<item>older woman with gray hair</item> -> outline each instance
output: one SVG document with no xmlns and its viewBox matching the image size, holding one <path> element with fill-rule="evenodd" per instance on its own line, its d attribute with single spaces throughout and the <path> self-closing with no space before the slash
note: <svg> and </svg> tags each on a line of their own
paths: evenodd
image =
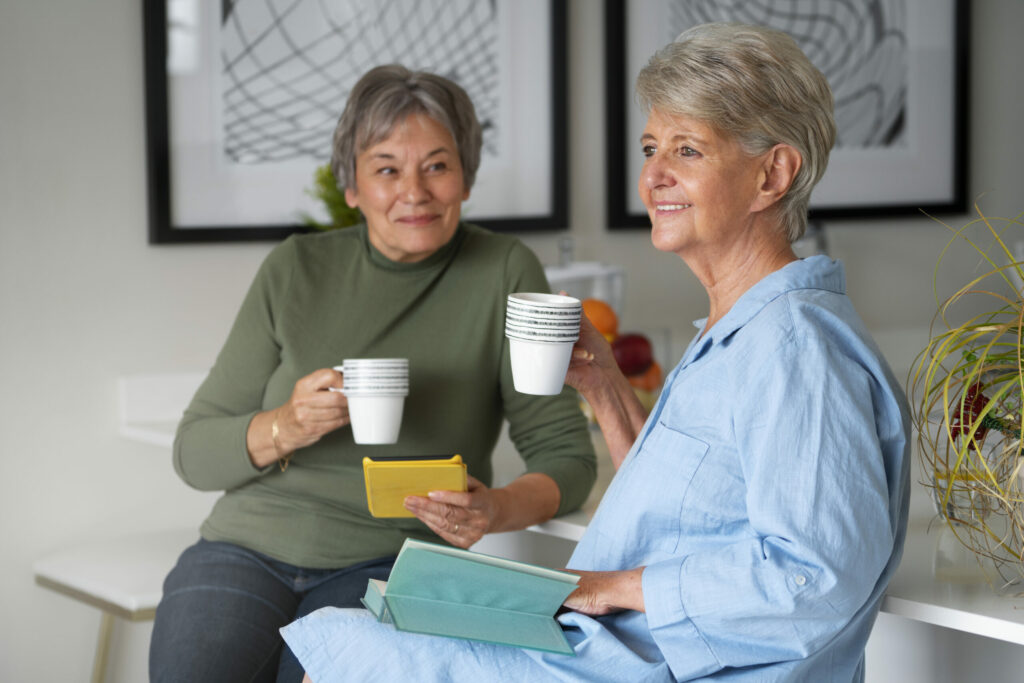
<svg viewBox="0 0 1024 683">
<path fill-rule="evenodd" d="M 504 302 L 510 291 L 548 291 L 544 271 L 533 253 L 512 236 L 495 234 L 460 220 L 461 203 L 469 196 L 480 161 L 481 129 L 467 93 L 446 78 L 393 65 L 372 69 L 354 86 L 335 132 L 332 164 L 350 205 L 360 208 L 366 223 L 350 229 L 289 237 L 271 252 L 259 270 L 219 356 L 179 423 L 173 453 L 175 469 L 185 482 L 200 490 L 224 490 L 201 529 L 201 541 L 186 550 L 167 578 L 156 616 L 150 652 L 151 681 L 300 681 L 303 672 L 282 641 L 278 628 L 323 606 L 357 606 L 369 578 L 385 579 L 405 537 L 469 547 L 486 533 L 521 529 L 578 507 L 588 495 L 597 469 L 588 427 L 571 388 L 554 397 L 527 396 L 514 391 L 504 333 Z M 409 386 L 399 440 L 395 445 L 356 445 L 349 424 L 342 374 L 333 369 L 346 358 L 409 358 Z M 368 512 L 362 468 L 362 457 L 435 455 L 460 453 L 470 474 L 467 492 L 437 491 L 405 499 L 411 518 L 374 518 Z M 493 489 L 491 456 L 504 419 L 527 472 L 504 487 Z"/>
<path fill-rule="evenodd" d="M 284 629 L 286 638 L 314 682 L 394 680 L 404 671 L 419 680 L 726 681 L 861 681 L 864 676 L 864 649 L 884 591 L 900 557 L 908 504 L 908 408 L 898 384 L 844 293 L 843 266 L 822 255 L 798 260 L 790 245 L 804 230 L 810 191 L 824 172 L 835 135 L 832 95 L 825 79 L 787 35 L 769 28 L 714 23 L 693 28 L 653 56 L 638 78 L 637 93 L 649 116 L 639 145 L 646 159 L 639 182 L 656 249 L 677 254 L 704 285 L 710 310 L 647 417 L 599 333 L 585 325 L 567 379 L 591 402 L 618 471 L 568 565 L 581 579 L 558 618 L 577 657 L 463 641 L 402 634 L 356 610 L 323 610 Z"/>
</svg>

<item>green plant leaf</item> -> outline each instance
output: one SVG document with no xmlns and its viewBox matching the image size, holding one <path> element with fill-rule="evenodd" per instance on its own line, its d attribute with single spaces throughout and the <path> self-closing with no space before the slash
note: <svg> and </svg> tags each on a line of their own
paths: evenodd
<svg viewBox="0 0 1024 683">
<path fill-rule="evenodd" d="M 307 213 L 301 213 L 300 217 L 304 224 L 314 229 L 321 230 L 330 230 L 348 227 L 360 223 L 362 219 L 362 213 L 356 208 L 349 206 L 333 172 L 330 165 L 326 164 L 315 168 L 313 187 L 306 190 L 306 194 L 321 202 L 329 217 L 329 223 L 324 223 Z"/>
</svg>

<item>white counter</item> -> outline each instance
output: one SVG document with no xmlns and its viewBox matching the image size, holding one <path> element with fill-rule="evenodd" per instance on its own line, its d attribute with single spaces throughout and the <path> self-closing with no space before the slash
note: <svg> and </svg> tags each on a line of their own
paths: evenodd
<svg viewBox="0 0 1024 683">
<path fill-rule="evenodd" d="M 993 587 L 989 586 L 977 562 L 941 521 L 918 518 L 909 523 L 903 559 L 888 588 L 881 611 L 917 621 L 991 638 L 1024 645 L 1024 598 L 999 595 Z M 1024 587 L 1017 587 L 1016 592 L 1023 591 Z"/>
</svg>

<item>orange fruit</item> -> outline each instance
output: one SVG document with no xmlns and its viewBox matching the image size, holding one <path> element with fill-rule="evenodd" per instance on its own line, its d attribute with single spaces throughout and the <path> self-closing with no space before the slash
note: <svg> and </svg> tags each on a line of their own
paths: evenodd
<svg viewBox="0 0 1024 683">
<path fill-rule="evenodd" d="M 650 392 L 656 391 L 661 384 L 663 379 L 661 366 L 654 360 L 645 372 L 635 375 L 627 376 L 627 379 L 634 388 Z"/>
<path fill-rule="evenodd" d="M 602 300 L 593 298 L 587 298 L 582 301 L 582 306 L 583 312 L 594 327 L 609 341 L 613 340 L 618 334 L 618 326 L 619 322 L 616 314 L 613 308 L 606 302 Z"/>
</svg>

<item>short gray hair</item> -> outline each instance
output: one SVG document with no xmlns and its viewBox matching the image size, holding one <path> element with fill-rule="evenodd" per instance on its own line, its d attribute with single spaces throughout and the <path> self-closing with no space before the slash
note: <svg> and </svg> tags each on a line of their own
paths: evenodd
<svg viewBox="0 0 1024 683">
<path fill-rule="evenodd" d="M 706 122 L 719 132 L 737 140 L 746 153 L 753 156 L 764 153 L 780 142 L 796 148 L 802 157 L 802 165 L 786 195 L 777 203 L 778 218 L 790 242 L 800 238 L 805 231 L 811 190 L 824 174 L 836 135 L 833 94 L 823 74 L 810 61 L 790 36 L 772 28 L 732 23 L 712 23 L 693 27 L 680 34 L 675 41 L 657 52 L 639 74 L 636 85 L 637 97 L 647 114 L 653 109 Z"/>
<path fill-rule="evenodd" d="M 456 143 L 466 191 L 472 188 L 479 165 L 482 142 L 482 129 L 471 100 L 463 88 L 447 78 L 424 71 L 413 71 L 396 63 L 376 67 L 367 72 L 352 89 L 334 132 L 332 150 L 331 168 L 341 188 L 355 188 L 356 156 L 367 148 L 387 138 L 398 123 L 415 114 L 425 114 L 446 128 Z"/>
</svg>

